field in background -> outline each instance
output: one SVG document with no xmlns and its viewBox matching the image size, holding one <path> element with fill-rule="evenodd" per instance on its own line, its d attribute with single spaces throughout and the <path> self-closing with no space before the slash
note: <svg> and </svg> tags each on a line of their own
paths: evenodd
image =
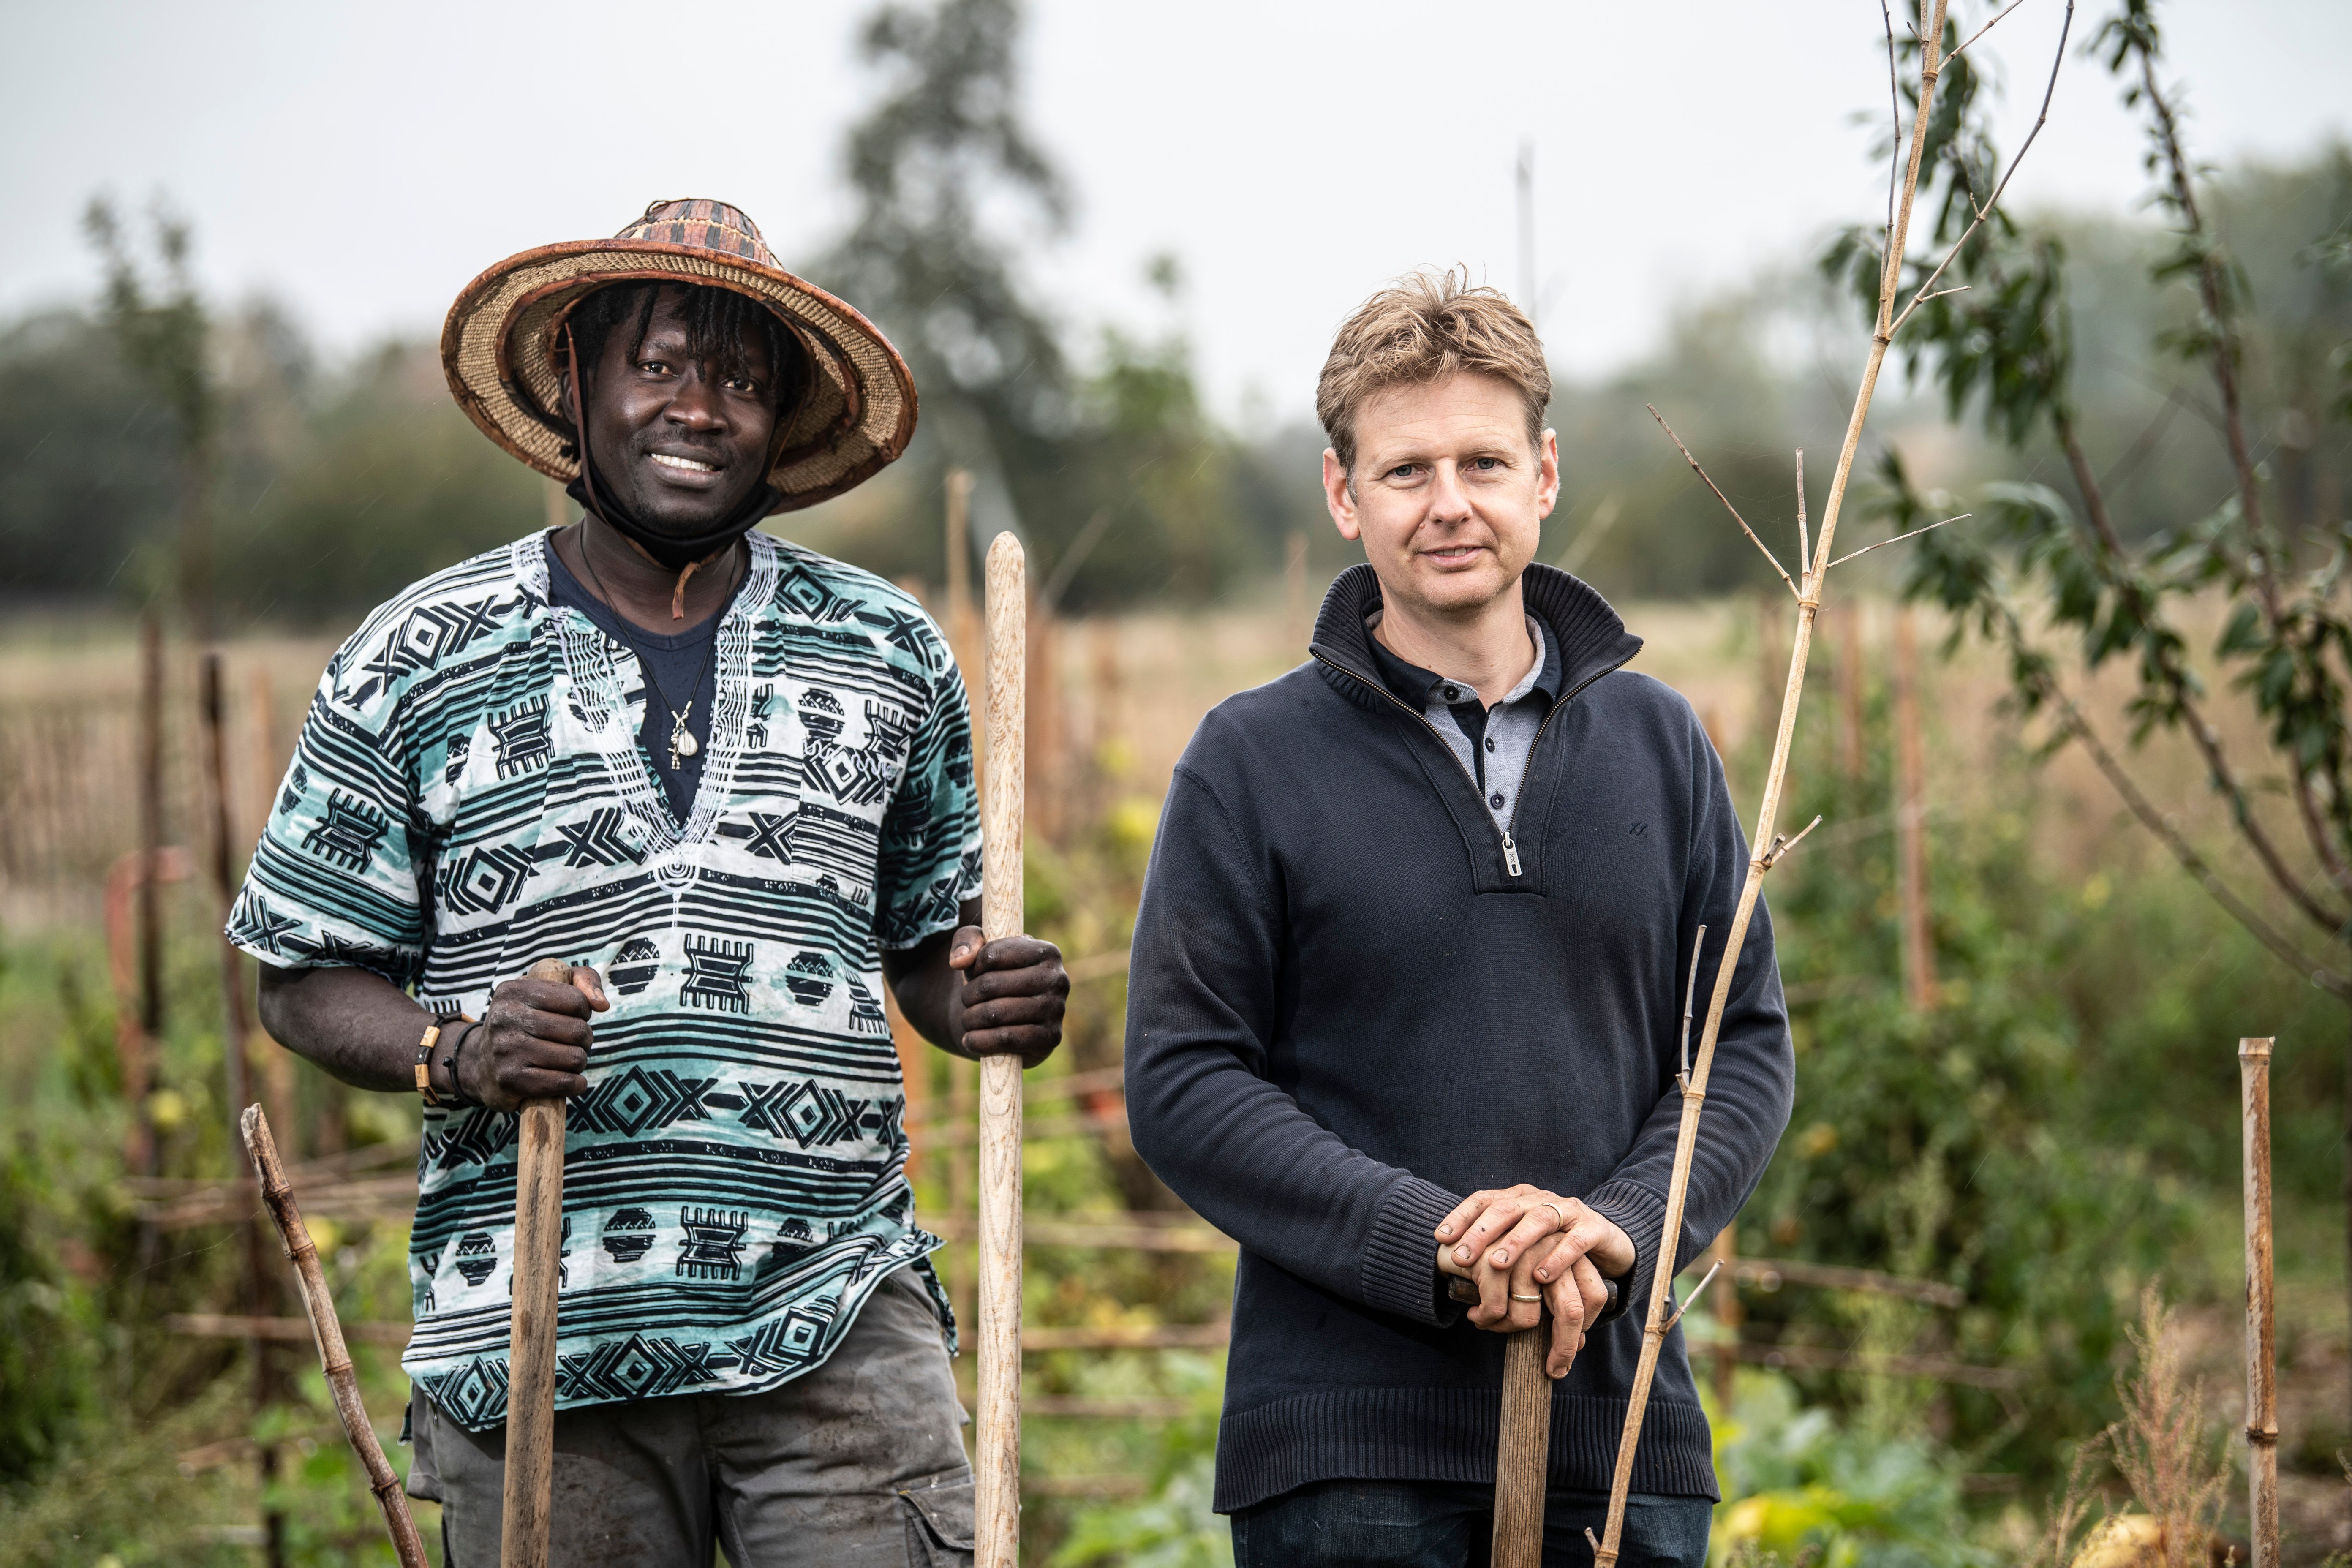
<svg viewBox="0 0 2352 1568">
<path fill-rule="evenodd" d="M 216 898 L 200 879 L 171 890 L 167 1024 L 152 1120 L 166 1151 L 161 1178 L 126 1180 L 119 1152 L 131 1110 L 108 1093 L 123 969 L 107 963 L 105 879 L 138 841 L 137 655 L 131 628 L 19 623 L 0 633 L 0 1134 L 42 1161 L 30 1238 L 84 1315 L 66 1333 L 90 1366 L 79 1438 L 47 1489 L 0 1521 L 2 1549 L 104 1510 L 169 1560 L 188 1530 L 238 1562 L 268 1498 L 305 1545 L 290 1561 L 346 1561 L 371 1538 L 362 1494 L 342 1461 L 304 1344 L 275 1352 L 283 1405 L 257 1418 L 234 1342 L 162 1331 L 166 1314 L 230 1310 L 239 1289 L 219 1215 L 142 1244 L 140 1226 L 231 1173 L 221 1100 Z M 1118 1562 L 1156 1542 L 1217 1538 L 1204 1502 L 1232 1253 L 1157 1184 L 1127 1145 L 1118 1085 L 1125 946 L 1160 795 L 1201 714 L 1224 696 L 1277 675 L 1303 657 L 1307 609 L 1297 591 L 1251 607 L 1069 621 L 1035 634 L 1040 689 L 1032 691 L 1030 926 L 1063 943 L 1078 980 L 1066 1051 L 1031 1084 L 1028 1509 L 1033 1561 Z M 2089 1069 L 2034 1115 L 2126 1140 L 2143 1122 L 2154 1153 L 2133 1178 L 2187 1215 L 2158 1263 L 2227 1417 L 2234 1256 L 2233 1100 L 2201 1104 L 2163 1055 L 2174 1030 L 2221 1062 L 2234 1044 L 2198 1006 L 2246 1013 L 2243 1032 L 2294 1031 L 2253 1014 L 2295 987 L 2202 902 L 2078 753 L 2030 767 L 1997 670 L 1977 651 L 1938 660 L 1939 626 L 1920 626 L 1931 919 L 1949 956 L 1942 1013 L 1960 1041 L 2039 1027 L 2024 1014 L 1978 1016 L 1990 971 L 1969 955 L 2002 935 L 2004 890 L 2060 910 L 2066 931 L 2009 931 L 2103 996 L 2071 1000 Z M 1887 855 L 1897 819 L 1887 778 L 1891 605 L 1872 601 L 1824 624 L 1792 785 L 1801 808 L 1832 813 L 1774 885 L 1804 1078 L 1817 1086 L 1962 1047 L 1839 1009 L 1900 984 L 1894 946 L 1853 939 L 1897 919 Z M 2083 1331 L 2015 1301 L 1955 1317 L 1780 1288 L 1777 1274 L 1714 1298 L 1748 1308 L 1746 1356 L 1792 1375 L 1861 1433 L 1958 1433 L 1936 1484 L 2012 1535 L 2047 1476 L 2033 1457 L 2096 1430 L 2087 1405 L 2060 1430 L 2021 1435 L 1996 1405 L 2045 1342 Z M 2282 1228 L 2291 1527 L 2313 1546 L 2344 1543 L 2331 1451 L 2347 1441 L 2342 1262 L 2332 1133 L 2342 1022 L 2282 1042 Z M 346 1318 L 394 1327 L 406 1320 L 402 1195 L 350 1186 L 395 1178 L 416 1131 L 410 1102 L 341 1090 L 304 1065 L 278 1085 L 314 1189 L 340 1195 L 321 1209 Z M 1748 821 L 1787 658 L 1782 605 L 1746 598 L 1632 605 L 1642 669 L 1686 694 L 1723 752 L 1742 816 Z M 331 639 L 267 637 L 227 646 L 229 795 L 242 856 L 278 781 Z M 1850 1202 L 1795 1168 L 1836 1158 L 1844 1121 L 1801 1100 L 1788 1148 L 1743 1224 L 1743 1251 L 1939 1276 L 1964 1267 L 1871 1241 L 1830 1212 Z M 940 1268 L 968 1302 L 971 1079 L 961 1064 L 908 1044 L 921 1213 L 953 1241 Z M 163 840 L 206 856 L 191 655 L 174 643 L 166 655 Z M 2136 763 L 2145 785 L 2225 868 L 2234 843 L 2187 758 L 2160 740 Z M 392 1348 L 362 1351 L 370 1405 L 389 1437 L 404 1389 Z M 1861 1179 L 1870 1191 L 1913 1182 L 1920 1152 L 1897 1133 Z M 1887 1353 L 1922 1354 L 1984 1388 L 1869 1372 Z M 2092 1289 L 2128 1300 L 2146 1274 L 2119 1254 Z M 2148 1052 L 2137 1083 L 2100 1079 L 2142 1047 Z M 1695 1342 L 1743 1332 L 1727 1313 L 1696 1326 Z M 2112 702 L 2092 708 L 2113 743 L 2127 732 Z M 282 1456 L 271 1491 L 257 1484 L 261 1452 Z M 1852 910 L 1823 903 L 1838 889 L 1863 889 Z M 2170 1098 L 2178 1127 L 2142 1104 Z M 1777 1381 L 1740 1394 L 1786 1400 Z"/>
</svg>

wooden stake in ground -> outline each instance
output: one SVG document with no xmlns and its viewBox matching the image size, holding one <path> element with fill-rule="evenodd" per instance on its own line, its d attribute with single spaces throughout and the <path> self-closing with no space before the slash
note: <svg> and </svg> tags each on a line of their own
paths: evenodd
<svg viewBox="0 0 2352 1568">
<path fill-rule="evenodd" d="M 139 765 L 139 813 L 142 865 L 137 889 L 137 956 L 141 1062 L 136 1075 L 126 1075 L 126 1093 L 133 1097 L 131 1106 L 135 1171 L 150 1177 L 157 1173 L 158 1153 L 145 1098 L 152 1056 L 163 1029 L 162 950 L 160 893 L 163 834 L 162 627 L 152 609 L 140 621 Z"/>
<path fill-rule="evenodd" d="M 226 923 L 235 897 L 233 812 L 227 771 L 222 659 L 217 650 L 205 653 L 199 677 L 199 703 L 203 731 L 205 767 L 213 817 L 210 838 L 211 876 L 221 918 Z M 243 979 L 242 955 L 224 932 L 219 938 L 224 1000 L 224 1058 L 228 1102 L 233 1108 L 245 1106 L 250 1099 L 248 1044 L 254 1029 Z M 258 1225 L 249 1220 L 238 1226 L 246 1256 L 247 1310 L 257 1320 L 273 1311 Z M 257 1337 L 247 1340 L 257 1407 L 268 1408 L 276 1399 L 270 1346 Z M 284 1563 L 283 1514 L 274 1509 L 265 1515 L 267 1557 L 273 1565 Z M 278 1453 L 274 1445 L 261 1447 L 258 1465 L 266 1490 L 276 1474 Z"/>
<path fill-rule="evenodd" d="M 980 1246 L 975 1568 L 1016 1568 L 1019 1553 L 1022 1240 L 1022 1067 L 1018 1057 L 998 1054 L 981 1063 L 979 1205 Z M 986 942 L 1016 935 L 1023 930 L 1026 585 L 1024 554 L 1019 540 L 1006 531 L 992 542 L 986 560 L 986 726 L 989 755 L 982 782 L 983 878 L 982 931 Z"/>
<path fill-rule="evenodd" d="M 1796 479 L 1800 575 L 1792 578 L 1675 434 L 1659 420 L 1685 459 L 1768 559 L 1797 601 L 1798 613 L 1784 693 L 1747 874 L 1718 963 L 1696 1062 L 1677 1078 L 1681 1111 L 1642 1344 L 1617 1457 L 1604 1536 L 1593 1541 L 1596 1568 L 1615 1568 L 1640 1436 L 1659 1355 L 1679 1313 L 1671 1301 L 1699 1119 L 1719 1031 L 1764 877 L 1811 827 L 1789 837 L 1775 832 L 1822 587 L 1829 571 L 1861 554 L 1961 518 L 1949 518 L 1837 558 L 1832 552 L 1840 513 L 1876 384 L 1893 339 L 1911 315 L 1936 294 L 1936 282 L 1997 205 L 2015 168 L 2039 132 L 2040 121 L 1970 224 L 1903 303 L 1908 231 L 1943 60 L 1946 0 L 1921 0 L 1919 80 L 1905 164 L 1889 205 L 1877 312 L 1870 348 L 1822 515 L 1819 538 L 1810 538 L 1801 453 Z M 2074 13 L 2070 0 L 2042 111 L 2045 120 Z"/>
<path fill-rule="evenodd" d="M 239 1121 L 243 1141 L 253 1160 L 264 1200 L 279 1232 L 296 1276 L 329 1386 L 349 1441 L 360 1458 L 403 1568 L 427 1568 L 427 1557 L 396 1473 L 393 1469 L 373 1430 L 361 1397 L 354 1370 L 313 1243 L 302 1219 L 260 1105 L 246 1108 Z"/>
<path fill-rule="evenodd" d="M 517 1194 L 512 1266 L 508 1407 L 501 1542 L 501 1568 L 546 1568 L 550 1542 L 553 1406 L 557 1365 L 557 1300 L 561 1270 L 565 1107 L 562 1098 L 525 1100 L 518 1127 Z M 528 977 L 562 985 L 572 983 L 571 966 L 550 958 L 532 964 Z"/>
<path fill-rule="evenodd" d="M 2247 1273 L 2246 1300 L 2247 1439 L 2250 1518 L 2252 1549 L 2251 1568 L 2279 1568 L 2278 1477 L 2274 1301 L 2273 1278 L 2272 1201 L 2269 1074 L 2273 1038 L 2240 1039 L 2244 1162 L 2244 1214 Z"/>
</svg>

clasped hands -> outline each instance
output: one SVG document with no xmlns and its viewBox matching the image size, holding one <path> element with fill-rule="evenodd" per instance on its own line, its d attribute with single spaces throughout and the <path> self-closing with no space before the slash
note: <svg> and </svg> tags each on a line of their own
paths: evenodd
<svg viewBox="0 0 2352 1568">
<path fill-rule="evenodd" d="M 1535 1327 L 1545 1306 L 1552 1314 L 1552 1342 L 1545 1363 L 1549 1377 L 1564 1377 L 1584 1341 L 1586 1330 L 1607 1303 L 1603 1279 L 1628 1275 L 1637 1254 L 1623 1230 L 1578 1200 L 1522 1183 L 1510 1188 L 1483 1190 L 1463 1200 L 1435 1229 L 1438 1268 L 1443 1274 L 1471 1279 L 1479 1287 L 1480 1302 L 1466 1310 L 1472 1323 L 1489 1331 L 1507 1333 Z"/>
</svg>

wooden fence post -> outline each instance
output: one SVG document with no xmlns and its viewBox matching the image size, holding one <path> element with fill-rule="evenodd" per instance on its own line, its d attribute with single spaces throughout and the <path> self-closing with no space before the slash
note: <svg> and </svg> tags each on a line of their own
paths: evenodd
<svg viewBox="0 0 2352 1568">
<path fill-rule="evenodd" d="M 2269 1072 L 2273 1039 L 2248 1037 L 2238 1042 L 2242 1076 L 2244 1167 L 2244 1216 L 2247 1270 L 2246 1300 L 2247 1442 L 2252 1568 L 2279 1568 L 2278 1476 L 2274 1301 L 2273 1274 L 2271 1155 Z"/>
<path fill-rule="evenodd" d="M 140 659 L 138 784 L 142 865 L 136 897 L 139 1027 L 135 1072 L 125 1070 L 125 1093 L 131 1098 L 133 1167 L 150 1177 L 157 1173 L 159 1154 L 147 1103 L 154 1050 L 163 1027 L 161 897 L 163 830 L 162 626 L 155 612 L 150 608 L 140 621 Z"/>
</svg>

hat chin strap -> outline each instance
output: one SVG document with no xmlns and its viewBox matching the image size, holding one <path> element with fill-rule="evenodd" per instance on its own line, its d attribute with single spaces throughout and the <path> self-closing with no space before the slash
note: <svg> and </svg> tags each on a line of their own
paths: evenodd
<svg viewBox="0 0 2352 1568">
<path fill-rule="evenodd" d="M 563 326 L 569 368 L 567 391 L 580 457 L 580 473 L 566 488 L 566 493 L 621 535 L 639 555 L 660 569 L 678 572 L 672 597 L 672 619 L 684 620 L 683 602 L 688 581 L 697 570 L 717 560 L 746 534 L 771 510 L 781 494 L 774 486 L 762 482 L 720 526 L 699 535 L 683 538 L 661 533 L 646 527 L 614 500 L 606 500 L 596 488 L 581 393 L 583 371 L 568 319 Z"/>
</svg>

